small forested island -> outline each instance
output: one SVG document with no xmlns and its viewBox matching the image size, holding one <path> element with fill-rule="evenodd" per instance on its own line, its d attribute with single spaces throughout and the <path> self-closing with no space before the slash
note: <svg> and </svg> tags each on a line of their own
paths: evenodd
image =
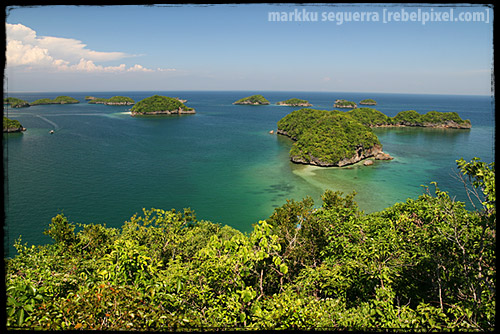
<svg viewBox="0 0 500 334">
<path fill-rule="evenodd" d="M 441 332 L 493 332 L 496 327 L 496 217 L 495 166 L 475 158 L 471 161 L 457 160 L 458 170 L 466 188 L 478 195 L 480 203 L 471 210 L 434 184 L 435 188 L 428 187 L 418 198 L 410 198 L 378 212 L 366 213 L 359 209 L 354 192 L 346 195 L 338 191 L 326 190 L 317 204 L 310 196 L 300 200 L 290 200 L 274 210 L 267 219 L 256 222 L 249 233 L 210 221 L 198 219 L 192 210 L 145 209 L 131 217 L 118 228 L 96 223 L 72 222 L 62 213 L 53 217 L 44 233 L 53 240 L 42 245 L 30 245 L 19 238 L 14 244 L 18 254 L 4 259 L 5 317 L 7 330 L 77 331 L 205 331 L 209 328 L 264 332 L 270 329 L 308 331 L 331 329 L 335 331 L 360 331 Z"/>
<path fill-rule="evenodd" d="M 30 103 L 30 105 L 39 105 L 58 104 L 73 104 L 80 103 L 79 101 L 71 97 L 67 96 L 59 96 L 54 99 L 45 98 L 39 99 L 35 101 Z"/>
<path fill-rule="evenodd" d="M 361 105 L 377 105 L 377 102 L 375 100 L 371 99 L 365 99 L 361 101 L 358 103 Z"/>
<path fill-rule="evenodd" d="M 466 129 L 471 129 L 471 124 L 470 120 L 464 120 L 455 112 L 444 112 L 430 111 L 425 114 L 420 114 L 414 110 L 410 110 L 406 111 L 403 111 L 399 113 L 391 119 L 391 126 L 400 126 L 423 127 L 443 128 Z"/>
<path fill-rule="evenodd" d="M 93 96 L 85 96 L 85 100 L 92 100 L 97 98 Z"/>
<path fill-rule="evenodd" d="M 246 97 L 238 100 L 233 103 L 233 104 L 240 105 L 268 105 L 271 103 L 261 95 L 251 95 L 253 96 Z"/>
<path fill-rule="evenodd" d="M 336 108 L 356 108 L 357 106 L 357 104 L 355 102 L 349 101 L 342 99 L 337 99 L 334 104 L 333 107 Z"/>
<path fill-rule="evenodd" d="M 21 132 L 26 130 L 27 129 L 23 127 L 19 121 L 10 119 L 6 117 L 3 117 L 3 131 L 4 133 Z"/>
<path fill-rule="evenodd" d="M 394 117 L 389 117 L 377 110 L 367 107 L 363 107 L 344 112 L 336 110 L 331 111 L 310 109 L 306 108 L 294 111 L 279 121 L 277 133 L 292 138 L 295 142 L 290 151 L 290 157 L 293 162 L 327 167 L 334 166 L 339 167 L 355 163 L 372 156 L 377 160 L 389 160 L 393 159 L 387 154 L 382 152 L 382 146 L 371 129 L 375 127 L 427 127 L 436 128 L 467 129 L 471 128 L 470 120 L 464 120 L 455 112 L 443 112 L 431 111 L 423 115 L 413 110 L 400 112 Z"/>
<path fill-rule="evenodd" d="M 278 122 L 278 134 L 287 136 L 295 140 L 290 152 L 290 160 L 296 163 L 308 164 L 325 167 L 340 167 L 352 164 L 370 157 L 383 160 L 392 159 L 382 151 L 382 146 L 371 128 L 359 122 L 346 113 L 335 110 L 331 111 L 310 109 L 306 108 L 294 111 L 283 118 Z"/>
<path fill-rule="evenodd" d="M 276 103 L 277 105 L 286 106 L 295 106 L 308 107 L 313 105 L 311 104 L 306 100 L 296 98 L 292 98 L 284 101 L 280 101 Z"/>
<path fill-rule="evenodd" d="M 115 97 L 107 98 L 96 98 L 94 97 L 87 100 L 89 100 L 88 104 L 95 104 L 116 105 L 131 105 L 135 104 L 135 102 L 132 98 L 123 96 L 113 96 Z"/>
<path fill-rule="evenodd" d="M 4 105 L 10 105 L 11 108 L 17 108 L 28 107 L 30 106 L 29 102 L 26 101 L 18 98 L 12 97 L 6 97 L 8 98 L 4 98 Z"/>
<path fill-rule="evenodd" d="M 191 114 L 195 114 L 195 110 L 192 108 L 186 106 L 176 98 L 169 97 L 157 95 L 155 95 L 144 99 L 136 103 L 131 109 L 131 116 L 142 115 L 170 115 Z"/>
</svg>

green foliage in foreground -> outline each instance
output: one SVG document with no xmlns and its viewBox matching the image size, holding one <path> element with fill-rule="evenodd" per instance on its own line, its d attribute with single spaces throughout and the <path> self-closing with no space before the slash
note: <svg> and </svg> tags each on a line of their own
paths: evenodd
<svg viewBox="0 0 500 334">
<path fill-rule="evenodd" d="M 159 95 L 155 95 L 144 99 L 138 102 L 131 109 L 132 114 L 143 114 L 152 113 L 160 111 L 173 111 L 181 109 L 182 110 L 192 110 L 192 108 L 187 107 L 181 102 L 174 98 Z"/>
<path fill-rule="evenodd" d="M 463 203 L 454 201 L 447 193 L 436 188 L 434 195 L 428 191 L 417 199 L 410 199 L 379 212 L 366 215 L 359 210 L 352 194 L 344 197 L 340 192 L 325 191 L 321 208 L 315 208 L 312 199 L 288 202 L 276 210 L 268 220 L 255 223 L 252 233 L 244 234 L 232 228 L 198 220 L 190 209 L 181 212 L 152 209 L 134 216 L 119 229 L 91 224 L 79 225 L 79 230 L 62 215 L 54 217 L 46 233 L 54 239 L 54 244 L 39 246 L 16 244 L 19 255 L 6 261 L 7 325 L 9 329 L 185 330 L 211 327 L 257 329 L 351 329 L 476 330 L 487 331 L 495 328 L 496 269 L 495 264 L 496 225 L 494 164 L 487 165 L 476 159 L 471 162 L 459 161 L 460 171 L 472 180 L 472 186 L 484 196 L 484 207 L 475 211 L 466 210 Z"/>
<path fill-rule="evenodd" d="M 4 98 L 4 104 L 10 105 L 13 108 L 29 107 L 31 105 L 26 101 L 18 98 L 12 97 L 6 97 L 8 98 Z"/>
<path fill-rule="evenodd" d="M 246 97 L 238 100 L 233 103 L 234 104 L 270 104 L 270 102 L 265 98 L 261 95 L 251 95 L 253 96 Z"/>
<path fill-rule="evenodd" d="M 3 132 L 8 132 L 8 130 L 18 129 L 22 129 L 23 127 L 19 121 L 17 120 L 10 119 L 6 117 L 3 117 Z"/>
<path fill-rule="evenodd" d="M 292 138 L 296 140 L 290 151 L 290 155 L 293 161 L 307 163 L 313 161 L 319 161 L 324 165 L 329 164 L 334 165 L 345 158 L 349 159 L 355 155 L 357 150 L 361 149 L 366 150 L 376 145 L 380 145 L 378 138 L 369 127 L 364 125 L 351 116 L 350 114 L 339 111 L 331 111 L 308 109 L 301 109 L 292 112 L 283 118 L 278 122 L 278 129 Z"/>
<path fill-rule="evenodd" d="M 54 99 L 44 98 L 36 100 L 35 101 L 30 103 L 30 105 L 35 105 L 54 104 L 72 104 L 79 103 L 79 101 L 78 100 L 68 96 L 59 96 Z"/>
</svg>

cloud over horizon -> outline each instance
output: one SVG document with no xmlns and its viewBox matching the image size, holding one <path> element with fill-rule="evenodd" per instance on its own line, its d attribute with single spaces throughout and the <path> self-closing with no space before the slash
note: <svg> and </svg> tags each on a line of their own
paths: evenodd
<svg viewBox="0 0 500 334">
<path fill-rule="evenodd" d="M 65 72 L 71 71 L 78 72 L 152 72 L 176 71 L 174 69 L 150 69 L 138 64 L 128 67 L 124 64 L 116 66 L 106 66 L 95 64 L 99 62 L 120 60 L 129 57 L 134 57 L 137 55 L 130 55 L 123 52 L 104 52 L 88 49 L 86 44 L 81 41 L 74 39 L 49 36 L 38 36 L 35 30 L 21 24 L 12 24 L 6 23 L 7 46 L 6 47 L 6 58 L 8 67 L 23 67 L 30 70 L 37 69 L 47 69 Z"/>
</svg>

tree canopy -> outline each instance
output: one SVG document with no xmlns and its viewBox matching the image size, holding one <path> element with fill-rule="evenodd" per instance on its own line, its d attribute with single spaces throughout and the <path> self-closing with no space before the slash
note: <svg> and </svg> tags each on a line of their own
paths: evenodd
<svg viewBox="0 0 500 334">
<path fill-rule="evenodd" d="M 182 111 L 193 111 L 193 108 L 186 107 L 185 105 L 175 98 L 157 95 L 155 95 L 144 99 L 136 103 L 131 109 L 132 114 L 152 114 L 160 112 L 169 112 L 181 110 Z"/>
</svg>

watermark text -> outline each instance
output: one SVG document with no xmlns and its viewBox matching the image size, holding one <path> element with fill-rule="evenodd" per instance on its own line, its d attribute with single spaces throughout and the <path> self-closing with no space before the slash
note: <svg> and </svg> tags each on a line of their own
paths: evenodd
<svg viewBox="0 0 500 334">
<path fill-rule="evenodd" d="M 291 11 L 280 11 L 268 12 L 268 21 L 273 22 L 334 22 L 338 25 L 353 22 L 380 22 L 384 23 L 399 22 L 416 22 L 424 25 L 429 23 L 442 22 L 479 22 L 490 23 L 490 11 L 488 7 L 483 10 L 456 10 L 453 8 L 427 8 L 407 9 L 403 8 L 396 10 L 391 10 L 386 8 L 376 11 L 331 11 L 327 12 L 311 11 L 304 8 L 300 9 L 296 8 Z"/>
</svg>

